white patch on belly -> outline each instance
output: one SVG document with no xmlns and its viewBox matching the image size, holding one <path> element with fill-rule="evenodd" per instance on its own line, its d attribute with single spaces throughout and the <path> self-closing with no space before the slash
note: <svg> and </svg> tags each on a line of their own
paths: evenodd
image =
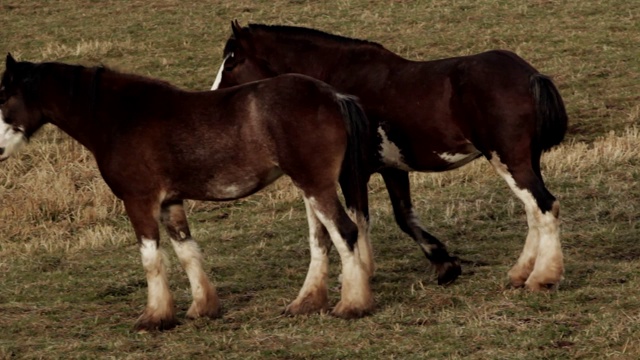
<svg viewBox="0 0 640 360">
<path fill-rule="evenodd" d="M 217 90 L 220 84 L 222 79 L 222 75 L 224 68 L 225 63 L 229 55 L 227 55 L 223 60 L 223 61 L 219 69 L 213 84 L 211 88 L 211 90 Z"/>
<path fill-rule="evenodd" d="M 449 168 L 451 169 L 459 167 L 464 165 L 477 158 L 481 153 L 477 150 L 473 151 L 475 152 L 469 153 L 453 153 L 447 152 L 443 153 L 439 153 L 433 152 L 437 155 L 443 160 L 450 164 Z"/>
<path fill-rule="evenodd" d="M 0 154 L 0 161 L 6 160 L 9 157 L 25 142 L 24 129 L 20 127 L 16 128 L 10 125 L 5 123 L 2 115 L 2 111 L 0 109 L 0 147 L 2 154 Z"/>
<path fill-rule="evenodd" d="M 232 184 L 228 185 L 215 185 L 211 187 L 210 194 L 219 199 L 236 199 L 244 196 L 250 191 L 247 189 L 253 187 L 253 184 L 249 184 L 242 186 L 239 184 Z"/>
<path fill-rule="evenodd" d="M 381 148 L 380 155 L 384 164 L 392 167 L 407 171 L 414 171 L 405 163 L 404 158 L 398 146 L 389 140 L 384 131 L 380 126 L 377 130 L 381 137 Z"/>
</svg>

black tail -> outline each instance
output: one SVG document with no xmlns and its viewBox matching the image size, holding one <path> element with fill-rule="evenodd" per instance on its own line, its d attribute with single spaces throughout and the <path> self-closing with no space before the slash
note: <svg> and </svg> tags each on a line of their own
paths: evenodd
<svg viewBox="0 0 640 360">
<path fill-rule="evenodd" d="M 367 191 L 367 185 L 370 175 L 371 167 L 370 169 L 371 139 L 371 131 L 369 121 L 363 110 L 359 104 L 356 97 L 341 94 L 337 94 L 337 100 L 339 103 L 348 134 L 348 144 L 340 175 L 340 184 L 344 195 L 347 208 L 354 210 L 363 214 L 367 222 L 369 217 Z M 348 244 L 351 249 L 353 249 L 354 244 Z"/>
<path fill-rule="evenodd" d="M 568 118 L 563 101 L 556 87 L 550 78 L 542 74 L 536 73 L 531 76 L 531 88 L 536 103 L 537 115 L 537 134 L 538 144 L 542 151 L 546 151 L 557 145 L 563 140 L 567 130 L 568 122 Z"/>
</svg>

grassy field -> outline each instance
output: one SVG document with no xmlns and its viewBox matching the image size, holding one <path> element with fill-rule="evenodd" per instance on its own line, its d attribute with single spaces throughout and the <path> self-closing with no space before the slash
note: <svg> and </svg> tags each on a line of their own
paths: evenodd
<svg viewBox="0 0 640 360">
<path fill-rule="evenodd" d="M 560 200 L 566 275 L 559 292 L 533 293 L 508 287 L 506 273 L 521 251 L 527 231 L 523 207 L 486 162 L 480 161 L 446 174 L 412 174 L 414 201 L 426 226 L 463 259 L 463 276 L 452 286 L 440 287 L 416 245 L 396 227 L 382 181 L 376 175 L 370 185 L 374 223 L 372 235 L 378 268 L 373 284 L 378 308 L 373 316 L 349 322 L 322 315 L 291 318 L 279 314 L 301 287 L 308 265 L 307 225 L 301 198 L 286 178 L 255 196 L 229 203 L 188 203 L 193 234 L 205 251 L 208 271 L 217 286 L 224 309 L 223 319 L 187 321 L 172 331 L 150 335 L 129 332 L 146 301 L 146 284 L 134 235 L 121 205 L 102 181 L 90 154 L 55 128 L 46 128 L 16 157 L 0 164 L 0 358 L 284 358 L 288 359 L 385 358 L 459 358 L 484 359 L 591 358 L 640 359 L 640 77 L 640 3 L 626 0 L 562 1 L 535 0 L 524 2 L 495 0 L 461 1 L 346 0 L 326 1 L 284 0 L 197 1 L 0 0 L 0 55 L 10 51 L 18 60 L 54 60 L 94 65 L 100 63 L 122 70 L 160 78 L 190 89 L 209 89 L 217 70 L 231 21 L 302 25 L 382 43 L 390 49 L 412 59 L 431 59 L 501 48 L 513 50 L 556 80 L 570 115 L 570 130 L 564 145 L 545 155 L 543 171 L 549 188 Z M 174 255 L 170 254 L 171 285 L 182 319 L 190 303 L 189 284 Z M 337 302 L 338 256 L 332 255 L 332 303 Z"/>
</svg>

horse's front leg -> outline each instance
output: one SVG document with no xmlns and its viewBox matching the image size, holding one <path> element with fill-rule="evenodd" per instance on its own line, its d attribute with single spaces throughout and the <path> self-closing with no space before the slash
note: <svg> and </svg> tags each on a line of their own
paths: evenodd
<svg viewBox="0 0 640 360">
<path fill-rule="evenodd" d="M 125 208 L 134 228 L 139 243 L 143 266 L 146 273 L 148 288 L 148 299 L 146 307 L 143 313 L 137 321 L 134 327 L 135 331 L 167 330 L 177 326 L 174 302 L 169 289 L 166 271 L 164 254 L 159 250 L 159 233 L 158 224 L 160 209 L 159 200 L 137 199 L 125 199 Z"/>
<path fill-rule="evenodd" d="M 202 255 L 198 244 L 192 239 L 182 201 L 162 205 L 161 220 L 169 235 L 174 249 L 188 277 L 190 283 L 193 300 L 193 302 L 187 313 L 187 317 L 191 318 L 204 317 L 216 318 L 220 316 L 221 312 L 219 301 L 215 288 L 211 283 L 202 267 Z"/>
<path fill-rule="evenodd" d="M 380 171 L 385 183 L 393 207 L 395 219 L 400 228 L 411 237 L 420 247 L 427 258 L 435 267 L 438 277 L 438 284 L 446 284 L 454 281 L 461 273 L 461 268 L 457 257 L 450 256 L 444 244 L 434 236 L 430 234 L 423 228 L 413 210 L 410 192 L 410 185 L 408 172 L 402 170 L 391 168 Z"/>
</svg>

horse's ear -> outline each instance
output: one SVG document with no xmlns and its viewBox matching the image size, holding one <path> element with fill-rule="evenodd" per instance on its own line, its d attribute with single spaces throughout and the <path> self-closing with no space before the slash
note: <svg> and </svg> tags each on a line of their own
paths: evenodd
<svg viewBox="0 0 640 360">
<path fill-rule="evenodd" d="M 235 48 L 234 52 L 238 55 L 242 54 L 246 52 L 251 52 L 253 49 L 253 45 L 250 39 L 250 32 L 249 28 L 243 28 L 236 19 L 231 24 L 232 29 L 233 33 L 233 37 L 235 40 Z"/>
<path fill-rule="evenodd" d="M 235 19 L 231 22 L 231 26 L 234 37 L 237 39 L 241 36 L 242 30 L 242 28 L 237 19 Z"/>
<path fill-rule="evenodd" d="M 13 67 L 16 63 L 16 61 L 11 54 L 12 53 L 7 53 L 6 60 L 6 69 L 9 69 Z"/>
</svg>

